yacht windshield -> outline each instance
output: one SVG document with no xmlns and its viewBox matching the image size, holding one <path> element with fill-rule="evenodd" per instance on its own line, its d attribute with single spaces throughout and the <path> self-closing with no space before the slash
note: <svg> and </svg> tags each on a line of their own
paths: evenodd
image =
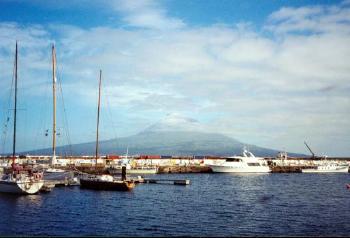
<svg viewBox="0 0 350 238">
<path fill-rule="evenodd" d="M 260 164 L 258 163 L 248 163 L 248 166 L 260 166 Z"/>
<path fill-rule="evenodd" d="M 239 162 L 243 160 L 236 158 L 235 158 L 228 158 L 227 157 L 226 162 Z"/>
</svg>

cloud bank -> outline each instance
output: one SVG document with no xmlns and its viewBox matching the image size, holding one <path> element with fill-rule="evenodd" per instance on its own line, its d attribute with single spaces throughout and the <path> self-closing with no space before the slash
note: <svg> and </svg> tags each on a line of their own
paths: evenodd
<svg viewBox="0 0 350 238">
<path fill-rule="evenodd" d="M 225 24 L 193 27 L 180 19 L 170 17 L 161 2 L 145 1 L 114 1 L 108 3 L 123 20 L 127 27 L 108 27 L 104 26 L 87 29 L 69 25 L 22 25 L 12 22 L 0 23 L 0 62 L 5 66 L 1 69 L 4 78 L 10 79 L 15 39 L 19 39 L 22 49 L 21 72 L 26 74 L 25 87 L 30 97 L 40 97 L 37 93 L 40 87 L 31 87 L 46 82 L 50 74 L 50 43 L 56 42 L 59 68 L 63 76 L 63 88 L 69 105 L 79 105 L 79 109 L 70 109 L 70 118 L 73 129 L 73 142 L 80 142 L 82 137 L 93 140 L 93 133 L 84 135 L 84 130 L 79 128 L 94 128 L 98 70 L 102 67 L 104 80 L 104 90 L 116 121 L 118 134 L 123 135 L 137 133 L 169 113 L 175 113 L 194 118 L 203 123 L 207 131 L 224 133 L 244 142 L 277 149 L 284 149 L 288 151 L 307 153 L 303 143 L 306 139 L 318 154 L 349 155 L 350 135 L 350 98 L 348 93 L 350 88 L 350 6 L 345 2 L 339 5 L 322 5 L 294 8 L 286 7 L 270 14 L 261 30 L 254 30 L 247 24 L 229 25 Z M 84 123 L 76 116 L 80 109 L 88 119 Z M 9 86 L 9 81 L 1 80 L 1 87 Z M 113 137 L 106 131 L 106 137 Z"/>
</svg>

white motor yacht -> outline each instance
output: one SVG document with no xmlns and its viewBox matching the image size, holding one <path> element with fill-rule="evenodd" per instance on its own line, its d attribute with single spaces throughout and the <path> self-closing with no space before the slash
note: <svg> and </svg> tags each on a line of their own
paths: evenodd
<svg viewBox="0 0 350 238">
<path fill-rule="evenodd" d="M 255 157 L 252 153 L 245 149 L 244 148 L 243 155 L 241 156 L 234 156 L 226 158 L 224 162 L 217 164 L 208 165 L 212 170 L 213 172 L 230 173 L 267 173 L 271 172 L 271 170 L 267 163 L 265 159 L 261 157 Z"/>
</svg>

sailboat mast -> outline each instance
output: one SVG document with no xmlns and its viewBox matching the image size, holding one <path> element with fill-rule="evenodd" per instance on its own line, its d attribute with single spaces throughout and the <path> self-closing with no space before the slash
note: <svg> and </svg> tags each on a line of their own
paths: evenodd
<svg viewBox="0 0 350 238">
<path fill-rule="evenodd" d="M 98 104 L 97 122 L 97 126 L 96 141 L 96 160 L 95 167 L 97 167 L 98 152 L 99 140 L 99 123 L 100 111 L 100 107 L 101 91 L 101 82 L 102 74 L 102 70 L 100 70 L 99 87 Z"/>
<path fill-rule="evenodd" d="M 15 59 L 15 93 L 14 110 L 14 120 L 13 137 L 13 146 L 12 163 L 12 167 L 14 166 L 15 162 L 16 144 L 16 127 L 17 109 L 17 74 L 18 56 L 18 49 L 17 40 L 16 42 Z"/>
<path fill-rule="evenodd" d="M 53 44 L 52 46 L 52 70 L 53 88 L 53 128 L 52 137 L 53 135 L 52 142 L 53 158 L 53 162 L 54 162 L 56 154 L 56 59 L 55 48 Z"/>
</svg>

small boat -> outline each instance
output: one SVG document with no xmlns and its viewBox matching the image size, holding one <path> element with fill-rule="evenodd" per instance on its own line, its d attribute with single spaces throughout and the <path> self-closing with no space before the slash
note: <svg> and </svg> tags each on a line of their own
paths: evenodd
<svg viewBox="0 0 350 238">
<path fill-rule="evenodd" d="M 118 163 L 120 164 L 110 166 L 107 170 L 108 170 L 109 174 L 120 174 L 122 173 L 122 169 L 125 165 L 126 169 L 126 172 L 129 174 L 154 174 L 158 173 L 158 167 L 154 165 L 137 165 L 132 162 L 131 163 L 132 159 L 129 159 L 129 154 L 128 156 L 129 150 L 128 146 L 127 149 L 127 151 L 125 156 L 121 156 L 121 158 L 124 158 Z"/>
<path fill-rule="evenodd" d="M 91 175 L 80 178 L 80 187 L 83 188 L 97 190 L 106 190 L 125 191 L 129 191 L 135 187 L 135 182 L 131 180 L 126 180 L 126 168 L 124 167 L 122 175 L 122 179 L 117 179 L 112 176 L 108 174 L 98 175 Z M 100 69 L 99 87 L 98 100 L 97 123 L 96 144 L 96 148 L 95 161 L 96 159 L 95 167 L 96 169 L 98 157 L 99 133 L 99 120 L 100 110 L 101 88 L 102 72 Z"/>
<path fill-rule="evenodd" d="M 44 184 L 40 190 L 41 193 L 48 193 L 52 191 L 52 190 L 55 186 L 55 184 L 50 184 L 44 183 Z"/>
<path fill-rule="evenodd" d="M 14 76 L 15 81 L 14 104 L 14 121 L 13 140 L 12 163 L 12 171 L 1 176 L 0 181 L 0 192 L 18 194 L 37 194 L 42 187 L 44 183 L 43 176 L 43 172 L 34 172 L 30 169 L 24 169 L 20 166 L 15 163 L 16 155 L 16 142 L 17 108 L 17 78 L 18 46 L 16 41 L 15 65 Z"/>
<path fill-rule="evenodd" d="M 339 164 L 328 162 L 330 163 L 326 162 L 324 164 L 316 166 L 313 168 L 306 168 L 301 170 L 302 173 L 348 173 L 349 171 L 349 165 L 345 164 Z"/>
<path fill-rule="evenodd" d="M 123 191 L 127 191 L 131 190 L 135 187 L 135 183 L 132 181 L 116 179 L 113 176 L 105 174 L 103 175 L 95 175 L 83 178 L 80 179 L 80 187 L 83 188 L 97 190 L 106 190 Z"/>
<path fill-rule="evenodd" d="M 244 148 L 242 156 L 237 156 L 227 157 L 224 162 L 223 162 L 219 164 L 212 164 L 208 165 L 212 170 L 213 172 L 228 173 L 267 173 L 271 172 L 271 170 L 267 163 L 265 159 L 260 157 L 256 157 L 250 152 Z"/>
<path fill-rule="evenodd" d="M 316 165 L 312 168 L 305 168 L 300 171 L 303 173 L 348 173 L 349 171 L 349 165 L 345 163 L 337 163 L 327 160 L 327 156 L 319 157 L 318 156 L 316 157 L 314 152 L 311 149 L 309 145 L 305 142 L 304 143 L 312 155 L 312 159 L 319 158 L 322 160 L 322 164 L 318 165 Z"/>
<path fill-rule="evenodd" d="M 47 173 L 65 173 L 66 171 L 62 169 L 54 168 L 48 168 L 48 169 L 44 171 Z"/>
</svg>

